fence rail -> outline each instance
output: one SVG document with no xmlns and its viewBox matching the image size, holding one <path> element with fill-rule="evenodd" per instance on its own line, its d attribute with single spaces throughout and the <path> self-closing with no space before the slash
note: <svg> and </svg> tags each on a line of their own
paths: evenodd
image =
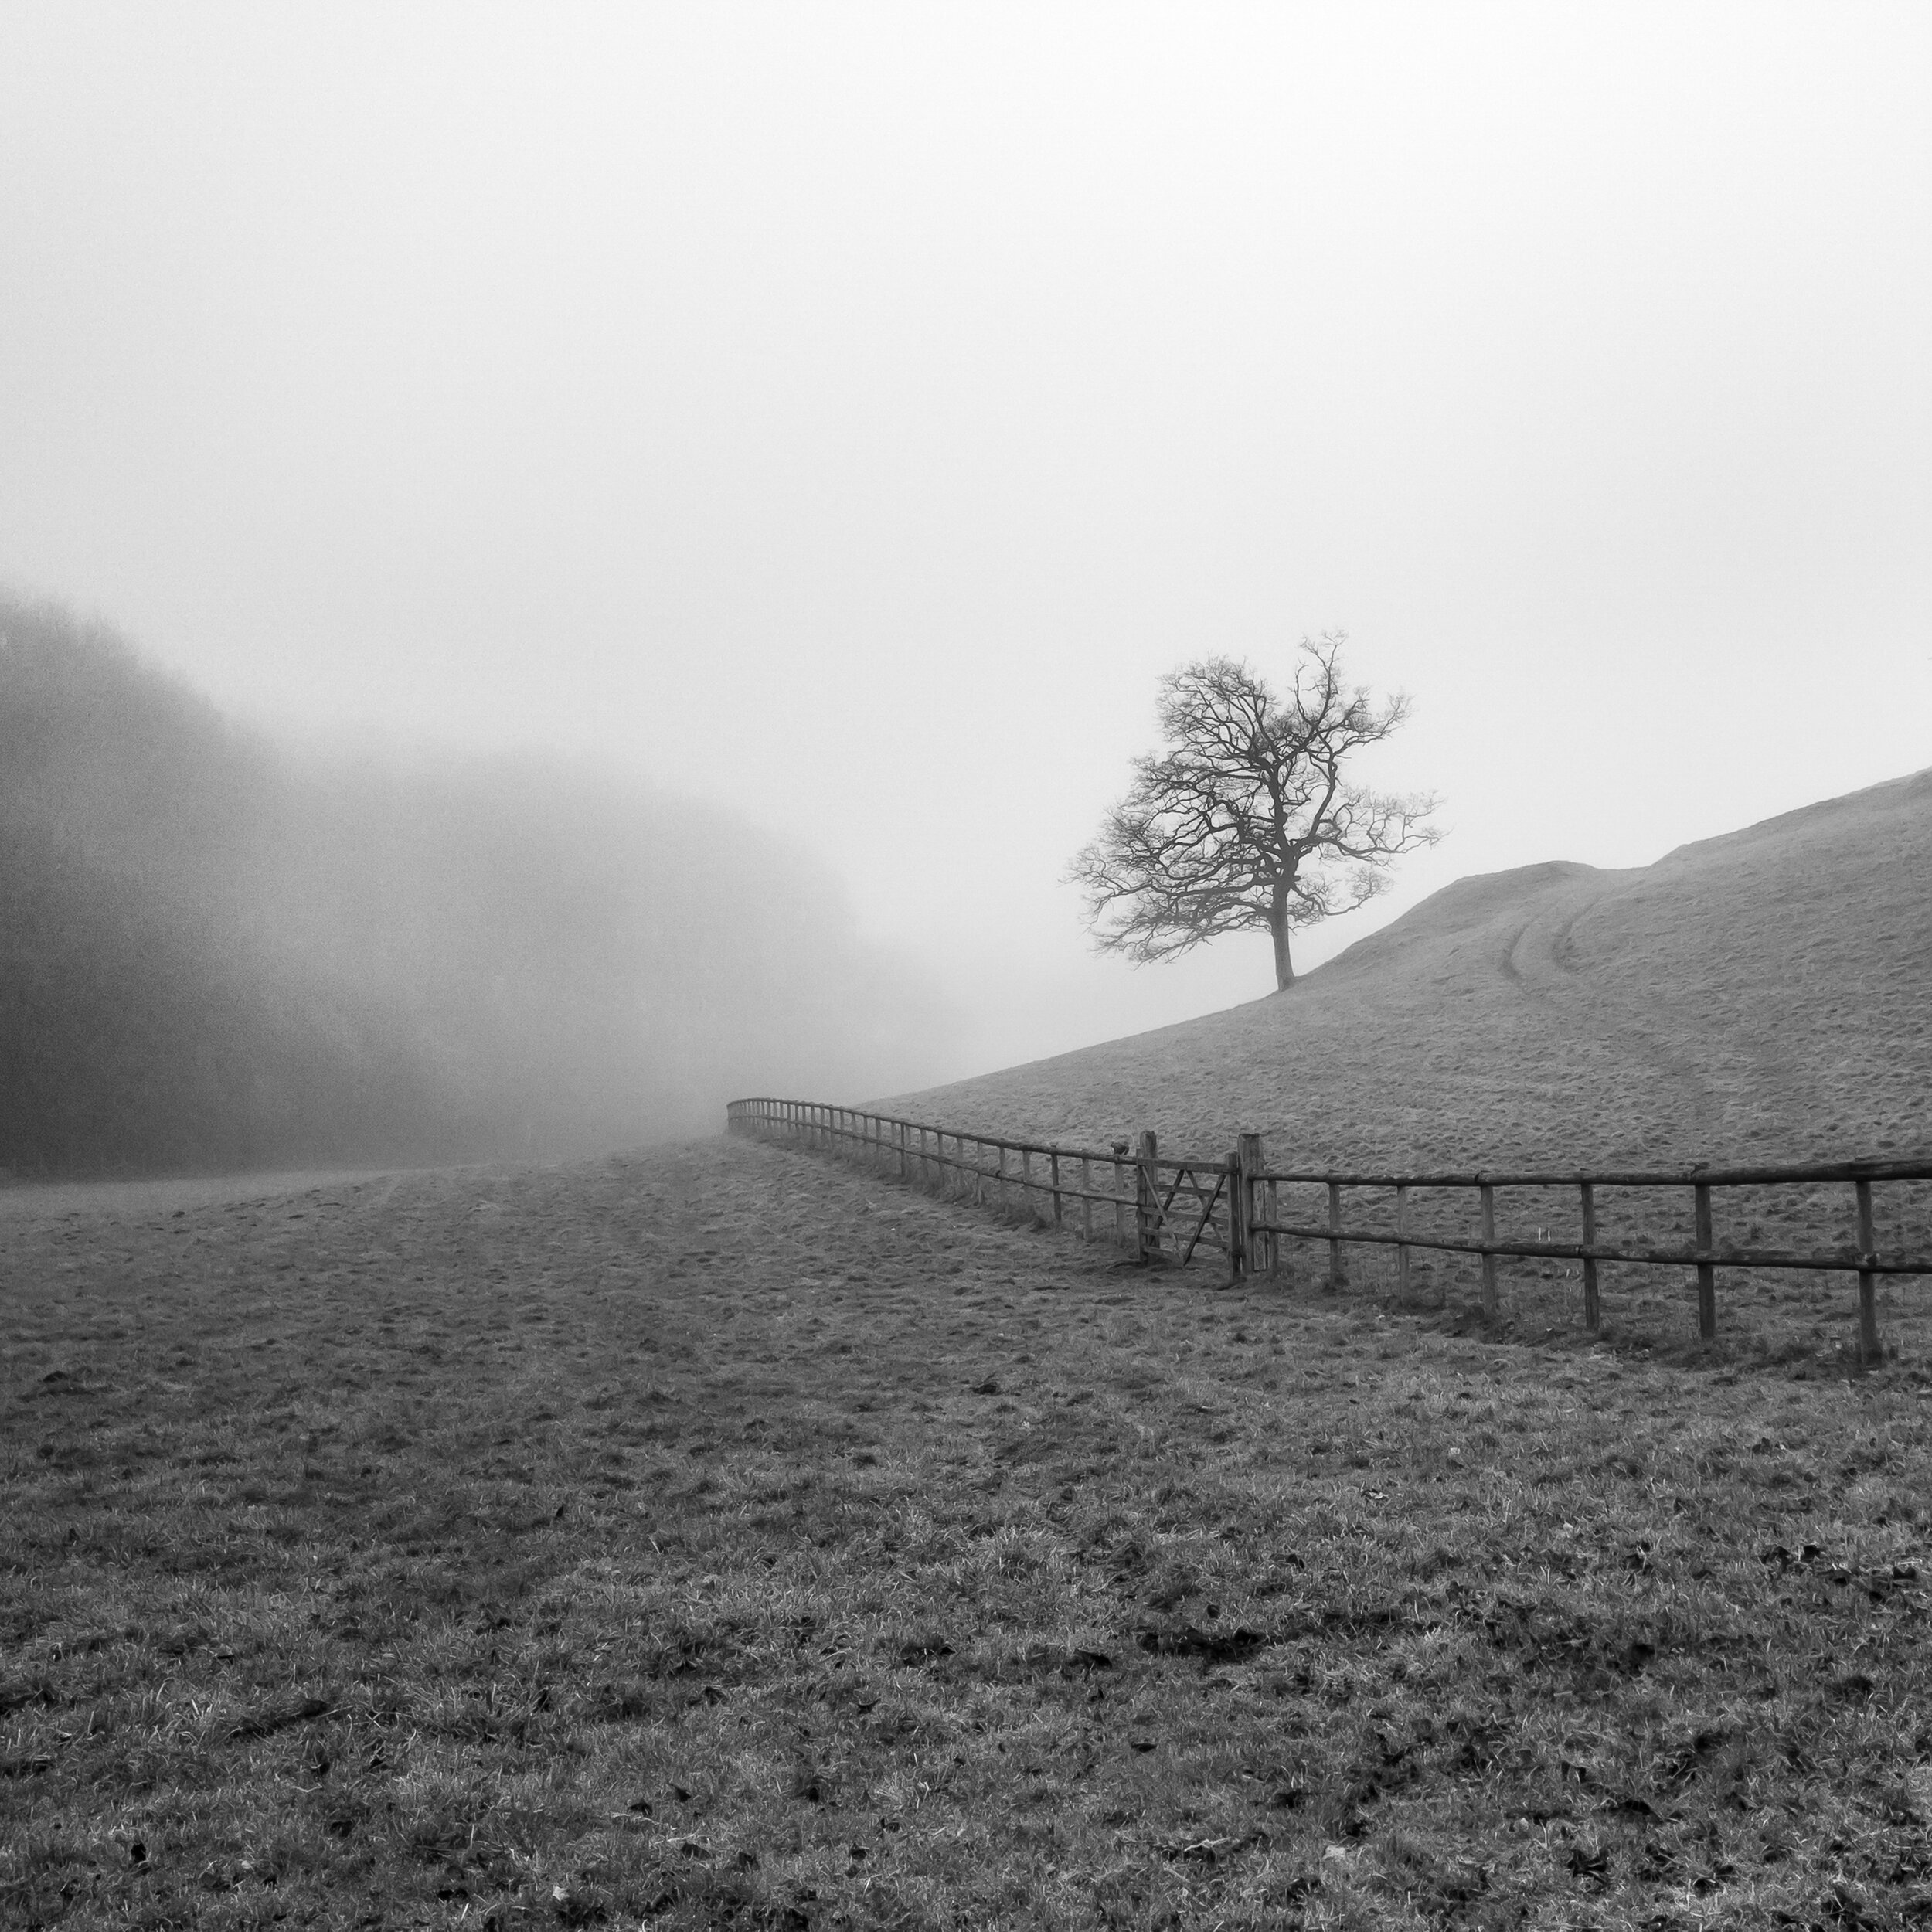
<svg viewBox="0 0 1932 1932">
<path fill-rule="evenodd" d="M 1270 1169 L 1264 1164 L 1259 1136 L 1244 1134 L 1223 1159 L 1164 1157 L 1151 1131 L 1100 1150 L 1013 1138 L 821 1103 L 762 1097 L 732 1100 L 726 1109 L 730 1131 L 850 1155 L 910 1183 L 968 1187 L 976 1203 L 1005 1205 L 1044 1203 L 1052 1223 L 1063 1226 L 1068 1202 L 1079 1206 L 1082 1234 L 1094 1239 L 1094 1206 L 1112 1209 L 1111 1236 L 1145 1263 L 1188 1262 L 1203 1241 L 1224 1252 L 1233 1277 L 1279 1273 L 1282 1241 L 1327 1244 L 1330 1285 L 1343 1284 L 1345 1247 L 1394 1249 L 1398 1294 L 1406 1298 L 1415 1250 L 1478 1257 L 1485 1316 L 1497 1315 L 1498 1258 L 1580 1263 L 1586 1326 L 1599 1328 L 1600 1262 L 1695 1270 L 1700 1337 L 1715 1338 L 1716 1272 L 1719 1268 L 1845 1272 L 1858 1278 L 1859 1361 L 1869 1364 L 1879 1355 L 1875 1294 L 1879 1277 L 1932 1274 L 1932 1257 L 1880 1249 L 1872 1202 L 1875 1184 L 1932 1182 L 1932 1159 L 1631 1171 L 1381 1172 Z M 1713 1196 L 1717 1189 L 1809 1189 L 1849 1185 L 1855 1233 L 1828 1250 L 1717 1244 Z M 1689 1246 L 1599 1237 L 1597 1190 L 1688 1191 L 1695 1233 Z M 1503 1189 L 1575 1194 L 1580 1239 L 1515 1239 L 1497 1232 L 1497 1195 Z M 1475 1193 L 1481 1223 L 1476 1239 L 1416 1227 L 1410 1219 L 1417 1193 Z M 1394 1230 L 1344 1225 L 1343 1202 L 1347 1190 L 1394 1195 Z M 1282 1189 L 1324 1189 L 1327 1214 L 1320 1222 L 1283 1217 Z"/>
</svg>

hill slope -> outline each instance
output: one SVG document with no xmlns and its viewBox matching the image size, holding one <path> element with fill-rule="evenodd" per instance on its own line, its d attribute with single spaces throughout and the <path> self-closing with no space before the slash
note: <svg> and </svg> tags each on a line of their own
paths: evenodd
<svg viewBox="0 0 1932 1932">
<path fill-rule="evenodd" d="M 1650 867 L 1613 872 L 1560 862 L 1458 881 L 1281 994 L 1213 1016 L 897 1100 L 899 1111 L 1092 1145 L 1151 1125 L 1175 1149 L 1212 1154 L 1242 1129 L 1263 1132 L 1271 1158 L 1411 1165 L 1795 1158 L 1932 1151 L 1932 769 L 1675 851 Z"/>
</svg>

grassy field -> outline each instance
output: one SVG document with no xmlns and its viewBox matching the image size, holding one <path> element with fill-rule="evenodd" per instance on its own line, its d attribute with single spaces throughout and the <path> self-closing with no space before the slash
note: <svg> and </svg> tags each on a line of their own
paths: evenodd
<svg viewBox="0 0 1932 1932">
<path fill-rule="evenodd" d="M 1367 1297 L 1117 1268 L 1111 1251 L 1006 1226 L 784 1150 L 723 1141 L 573 1168 L 356 1179 L 288 1192 L 38 1192 L 0 1213 L 6 1335 L 0 1625 L 0 1921 L 23 1926 L 1460 1927 L 1895 1926 L 1932 1917 L 1932 1707 L 1927 1705 L 1932 1366 L 1911 1328 L 1884 1369 L 1849 1379 L 1833 1339 L 1694 1347 L 1473 1328 L 1461 1304 L 1403 1312 Z"/>
</svg>

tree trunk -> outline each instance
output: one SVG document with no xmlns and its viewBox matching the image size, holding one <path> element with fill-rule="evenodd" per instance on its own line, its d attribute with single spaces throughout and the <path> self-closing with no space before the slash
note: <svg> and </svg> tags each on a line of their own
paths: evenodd
<svg viewBox="0 0 1932 1932">
<path fill-rule="evenodd" d="M 1277 990 L 1285 990 L 1294 983 L 1295 975 L 1291 957 L 1291 931 L 1285 915 L 1270 920 L 1270 928 L 1274 944 Z"/>
</svg>

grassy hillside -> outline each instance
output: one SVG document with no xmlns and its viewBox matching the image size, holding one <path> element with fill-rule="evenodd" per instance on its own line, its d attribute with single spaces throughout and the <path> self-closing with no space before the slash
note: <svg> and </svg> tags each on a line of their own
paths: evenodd
<svg viewBox="0 0 1932 1932">
<path fill-rule="evenodd" d="M 1210 1154 L 1240 1129 L 1262 1131 L 1272 1157 L 1321 1162 L 1496 1165 L 1896 1155 L 1932 1149 L 1932 770 L 1678 850 L 1648 868 L 1614 872 L 1559 862 L 1459 881 L 1281 994 L 1209 1018 L 896 1100 L 895 1109 L 912 1114 L 1094 1144 L 1150 1126 L 1172 1148 Z"/>
</svg>

